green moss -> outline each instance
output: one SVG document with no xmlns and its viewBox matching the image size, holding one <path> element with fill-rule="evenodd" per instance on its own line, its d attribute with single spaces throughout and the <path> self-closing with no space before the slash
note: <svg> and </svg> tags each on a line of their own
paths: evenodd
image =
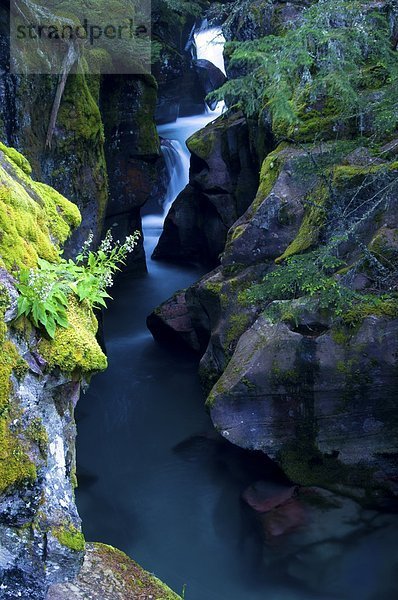
<svg viewBox="0 0 398 600">
<path fill-rule="evenodd" d="M 71 298 L 67 313 L 70 327 L 66 329 L 58 328 L 56 332 L 54 340 L 42 340 L 39 345 L 39 350 L 51 368 L 59 367 L 63 372 L 72 373 L 76 371 L 86 373 L 101 371 L 107 368 L 107 360 L 96 340 L 96 336 L 98 325 L 92 310 L 85 303 L 80 304 L 75 300 Z"/>
<path fill-rule="evenodd" d="M 244 233 L 246 229 L 246 225 L 240 225 L 235 227 L 234 227 L 231 234 L 230 241 L 232 242 L 238 239 Z"/>
<path fill-rule="evenodd" d="M 104 48 L 92 48 L 86 53 L 86 57 L 88 68 L 90 73 L 99 73 L 112 72 L 113 63 L 110 55 L 108 51 Z"/>
<path fill-rule="evenodd" d="M 389 75 L 385 65 L 378 63 L 366 67 L 362 69 L 361 78 L 361 82 L 363 89 L 369 90 L 378 90 L 387 84 Z"/>
<path fill-rule="evenodd" d="M 313 446 L 304 447 L 298 443 L 292 443 L 286 445 L 279 454 L 278 460 L 283 470 L 292 482 L 306 486 L 319 486 L 327 488 L 331 490 L 338 490 L 341 485 L 358 486 L 367 489 L 372 488 L 372 469 L 358 465 L 352 467 L 342 464 L 335 455 L 322 454 Z"/>
<path fill-rule="evenodd" d="M 57 527 L 53 527 L 51 531 L 54 536 L 60 543 L 62 545 L 71 550 L 78 552 L 84 552 L 85 548 L 85 539 L 83 534 L 75 527 L 71 524 L 68 524 Z"/>
<path fill-rule="evenodd" d="M 394 162 L 389 164 L 371 164 L 366 166 L 346 165 L 339 165 L 334 168 L 333 173 L 333 184 L 335 188 L 342 189 L 356 188 L 361 185 L 366 177 L 372 174 L 377 174 L 384 171 L 389 172 L 395 172 L 398 168 L 398 162 Z"/>
<path fill-rule="evenodd" d="M 62 241 L 66 240 L 71 230 L 78 227 L 81 223 L 81 217 L 80 212 L 76 205 L 72 203 L 65 198 L 54 189 L 46 184 L 33 182 L 33 190 L 38 193 L 44 204 L 44 209 L 51 233 L 57 240 Z"/>
<path fill-rule="evenodd" d="M 342 326 L 335 326 L 334 328 L 333 326 L 331 333 L 333 341 L 337 344 L 343 346 L 347 346 L 349 343 L 352 335 L 352 331 L 350 332 L 346 327 Z"/>
<path fill-rule="evenodd" d="M 45 428 L 41 419 L 37 417 L 33 418 L 26 429 L 26 436 L 38 447 L 43 458 L 47 458 L 48 446 L 49 441 L 47 432 Z"/>
<path fill-rule="evenodd" d="M 202 130 L 192 135 L 186 142 L 187 146 L 192 153 L 204 160 L 208 160 L 213 148 L 216 138 L 215 132 L 212 123 Z"/>
<path fill-rule="evenodd" d="M 368 296 L 364 301 L 357 304 L 348 309 L 341 318 L 344 324 L 350 327 L 354 327 L 361 324 L 367 317 L 374 316 L 383 318 L 394 319 L 398 318 L 398 298 L 392 297 L 375 297 L 371 300 Z"/>
<path fill-rule="evenodd" d="M 68 131 L 73 131 L 79 141 L 83 140 L 87 141 L 92 140 L 102 143 L 104 139 L 104 135 L 100 111 L 96 102 L 89 89 L 85 75 L 81 73 L 69 75 L 58 117 L 58 123 Z M 72 150 L 72 145 L 75 141 L 70 137 L 69 142 Z"/>
<path fill-rule="evenodd" d="M 260 173 L 260 181 L 258 191 L 255 199 L 250 210 L 256 211 L 262 203 L 270 194 L 280 174 L 284 161 L 280 156 L 281 152 L 289 146 L 284 143 L 279 145 L 276 149 L 267 156 L 263 162 Z"/>
<path fill-rule="evenodd" d="M 205 284 L 205 289 L 213 294 L 218 296 L 221 294 L 223 286 L 221 282 L 209 281 L 208 280 Z"/>
<path fill-rule="evenodd" d="M 26 446 L 23 440 L 22 433 L 14 421 L 15 410 L 10 401 L 13 390 L 11 379 L 13 371 L 18 365 L 20 361 L 20 357 L 14 345 L 6 339 L 6 327 L 3 321 L 7 295 L 4 290 L 0 290 L 0 297 L 2 301 L 0 305 L 0 495 L 5 493 L 8 489 L 23 486 L 36 480 L 37 474 L 35 466 L 28 456 Z"/>
<path fill-rule="evenodd" d="M 237 342 L 239 339 L 248 328 L 250 326 L 251 320 L 249 315 L 244 313 L 232 315 L 229 320 L 229 325 L 226 332 L 226 343 L 228 347 L 235 342 Z"/>
<path fill-rule="evenodd" d="M 76 206 L 69 202 L 54 190 L 43 184 L 35 182 L 0 150 L 0 257 L 8 270 L 23 267 L 36 266 L 38 257 L 53 261 L 58 260 L 58 249 L 57 245 L 65 241 L 70 233 L 71 229 L 80 223 L 80 214 Z"/>
<path fill-rule="evenodd" d="M 321 108 L 311 106 L 311 102 L 309 98 L 305 101 L 301 100 L 301 107 L 298 107 L 296 122 L 288 122 L 285 120 L 274 121 L 273 126 L 274 135 L 279 139 L 287 138 L 302 143 L 312 143 L 316 140 L 335 140 L 337 131 L 344 131 L 345 138 L 357 135 L 357 128 L 355 118 L 346 118 L 342 115 L 341 108 L 334 98 L 329 97 L 324 99 Z"/>
<path fill-rule="evenodd" d="M 276 389 L 280 387 L 290 388 L 294 388 L 299 385 L 302 380 L 302 377 L 300 373 L 297 369 L 292 369 L 284 370 L 279 367 L 276 363 L 273 363 L 272 368 L 270 374 L 270 381 L 272 388 Z"/>
<path fill-rule="evenodd" d="M 298 233 L 296 237 L 281 256 L 274 261 L 279 264 L 289 257 L 303 252 L 316 245 L 319 239 L 322 228 L 325 224 L 327 218 L 325 207 L 329 196 L 326 188 L 322 186 L 308 198 L 308 206 Z"/>
<path fill-rule="evenodd" d="M 244 376 L 241 380 L 241 382 L 249 391 L 250 392 L 255 392 L 257 388 L 255 384 L 247 378 L 245 377 Z"/>
<path fill-rule="evenodd" d="M 391 269 L 396 269 L 398 266 L 398 229 L 391 229 L 383 228 L 373 239 L 369 245 L 369 249 L 384 266 Z"/>
<path fill-rule="evenodd" d="M 76 489 L 78 486 L 78 481 L 76 471 L 76 467 L 75 463 L 72 467 L 70 475 L 70 480 L 73 488 Z"/>
<path fill-rule="evenodd" d="M 32 168 L 29 162 L 23 155 L 13 148 L 9 148 L 0 142 L 0 150 L 17 166 L 25 173 L 28 175 L 30 175 L 32 171 Z"/>
</svg>

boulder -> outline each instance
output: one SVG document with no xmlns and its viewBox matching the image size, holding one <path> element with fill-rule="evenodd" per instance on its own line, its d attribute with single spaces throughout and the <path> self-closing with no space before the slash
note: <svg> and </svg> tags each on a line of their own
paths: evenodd
<svg viewBox="0 0 398 600">
<path fill-rule="evenodd" d="M 204 91 L 204 95 L 207 96 L 211 92 L 221 87 L 226 81 L 226 77 L 222 71 L 212 63 L 210 61 L 203 59 L 199 59 L 192 62 Z M 217 104 L 217 101 L 210 102 L 206 101 L 211 111 L 214 110 Z"/>
<path fill-rule="evenodd" d="M 292 331 L 283 323 L 274 324 L 261 315 L 254 324 L 240 339 L 234 354 L 224 373 L 211 392 L 208 402 L 213 422 L 222 435 L 236 445 L 254 450 L 261 450 L 281 465 L 287 475 L 296 483 L 338 486 L 343 482 L 377 488 L 382 485 L 393 493 L 397 492 L 394 465 L 394 458 L 398 441 L 398 430 L 396 401 L 398 386 L 397 367 L 398 345 L 398 321 L 372 317 L 366 319 L 358 330 L 342 343 L 329 331 L 313 338 Z"/>
<path fill-rule="evenodd" d="M 193 327 L 191 318 L 186 303 L 184 291 L 177 293 L 170 299 L 154 311 L 147 319 L 147 325 L 149 329 L 153 334 L 154 338 L 160 342 L 174 343 L 172 341 L 179 343 L 184 342 L 191 349 L 195 351 L 199 351 L 200 345 L 195 331 Z"/>
<path fill-rule="evenodd" d="M 304 150 L 288 145 L 281 145 L 264 160 L 260 175 L 260 184 L 254 201 L 245 213 L 234 224 L 229 233 L 222 259 L 223 266 L 236 264 L 247 265 L 273 260 L 282 255 L 284 251 L 295 238 L 298 232 L 304 216 L 305 200 L 318 181 L 317 175 L 309 170 L 306 176 L 303 166 L 309 163 L 310 159 L 309 154 Z"/>
</svg>

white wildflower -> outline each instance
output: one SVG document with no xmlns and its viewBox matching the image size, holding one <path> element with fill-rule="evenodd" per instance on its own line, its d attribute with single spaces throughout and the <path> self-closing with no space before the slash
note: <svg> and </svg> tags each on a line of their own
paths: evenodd
<svg viewBox="0 0 398 600">
<path fill-rule="evenodd" d="M 99 250 L 106 253 L 110 252 L 112 249 L 113 238 L 111 230 L 108 230 L 107 234 L 103 240 L 100 245 Z"/>
</svg>

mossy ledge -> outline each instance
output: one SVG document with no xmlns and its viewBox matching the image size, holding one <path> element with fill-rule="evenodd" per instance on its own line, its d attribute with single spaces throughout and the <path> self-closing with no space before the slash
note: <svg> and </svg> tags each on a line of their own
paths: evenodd
<svg viewBox="0 0 398 600">
<path fill-rule="evenodd" d="M 69 549 L 76 552 L 83 552 L 85 549 L 85 539 L 83 534 L 77 528 L 70 524 L 57 527 L 53 527 L 51 531 L 54 536 L 59 542 L 60 544 Z"/>
<path fill-rule="evenodd" d="M 25 266 L 36 267 L 38 257 L 54 262 L 58 261 L 61 244 L 67 239 L 71 232 L 81 221 L 80 213 L 77 207 L 53 189 L 45 184 L 34 182 L 27 173 L 27 168 L 21 169 L 25 164 L 26 159 L 15 150 L 0 146 L 0 221 L 2 232 L 0 239 L 0 266 L 3 265 L 11 272 Z M 58 329 L 54 341 L 43 339 L 39 349 L 51 368 L 58 368 L 67 373 L 89 373 L 107 368 L 107 361 L 96 340 L 97 322 L 91 309 L 87 306 L 71 299 L 68 311 L 70 325 L 69 329 Z"/>
<path fill-rule="evenodd" d="M 96 340 L 98 325 L 96 318 L 89 306 L 71 298 L 67 312 L 69 324 L 68 329 L 58 328 L 56 332 L 54 340 L 43 339 L 39 345 L 40 353 L 48 363 L 50 368 L 58 368 L 62 371 L 68 373 L 80 372 L 87 373 L 104 370 L 107 366 L 107 360 Z"/>
<path fill-rule="evenodd" d="M 181 597 L 174 592 L 156 577 L 145 570 L 122 552 L 110 546 L 97 543 L 88 543 L 86 547 L 86 554 L 82 569 L 76 580 L 72 583 L 68 583 L 51 586 L 47 595 L 48 600 L 82 600 L 90 597 L 105 600 L 123 600 L 127 598 L 151 598 L 155 600 L 181 600 Z M 104 588 L 104 580 L 108 582 Z"/>
</svg>

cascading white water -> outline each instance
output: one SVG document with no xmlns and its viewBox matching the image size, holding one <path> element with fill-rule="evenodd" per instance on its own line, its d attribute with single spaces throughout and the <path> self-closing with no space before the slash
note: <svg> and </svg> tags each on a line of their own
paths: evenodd
<svg viewBox="0 0 398 600">
<path fill-rule="evenodd" d="M 204 59 L 209 61 L 219 68 L 226 75 L 223 53 L 226 40 L 221 29 L 222 28 L 214 27 L 207 29 L 202 27 L 194 33 L 194 40 L 195 42 L 197 59 Z"/>
<path fill-rule="evenodd" d="M 183 145 L 177 140 L 168 140 L 168 144 L 163 144 L 162 149 L 167 171 L 170 176 L 170 180 L 164 202 L 164 206 L 169 207 L 186 185 L 186 173 L 189 172 L 189 157 L 183 148 Z"/>
<path fill-rule="evenodd" d="M 158 132 L 160 137 L 168 140 L 168 144 L 161 147 L 169 176 L 169 183 L 166 195 L 163 202 L 163 215 L 148 215 L 143 217 L 143 225 L 145 236 L 148 240 L 147 254 L 151 249 L 154 239 L 159 234 L 167 214 L 172 204 L 178 195 L 185 187 L 189 181 L 190 154 L 186 144 L 188 138 L 214 120 L 225 110 L 224 102 L 219 102 L 216 109 L 212 111 L 208 109 L 200 115 L 179 118 L 174 122 L 158 126 Z M 206 21 L 194 34 L 194 40 L 198 59 L 205 59 L 214 64 L 225 74 L 223 52 L 225 41 L 221 28 L 206 28 Z"/>
</svg>

